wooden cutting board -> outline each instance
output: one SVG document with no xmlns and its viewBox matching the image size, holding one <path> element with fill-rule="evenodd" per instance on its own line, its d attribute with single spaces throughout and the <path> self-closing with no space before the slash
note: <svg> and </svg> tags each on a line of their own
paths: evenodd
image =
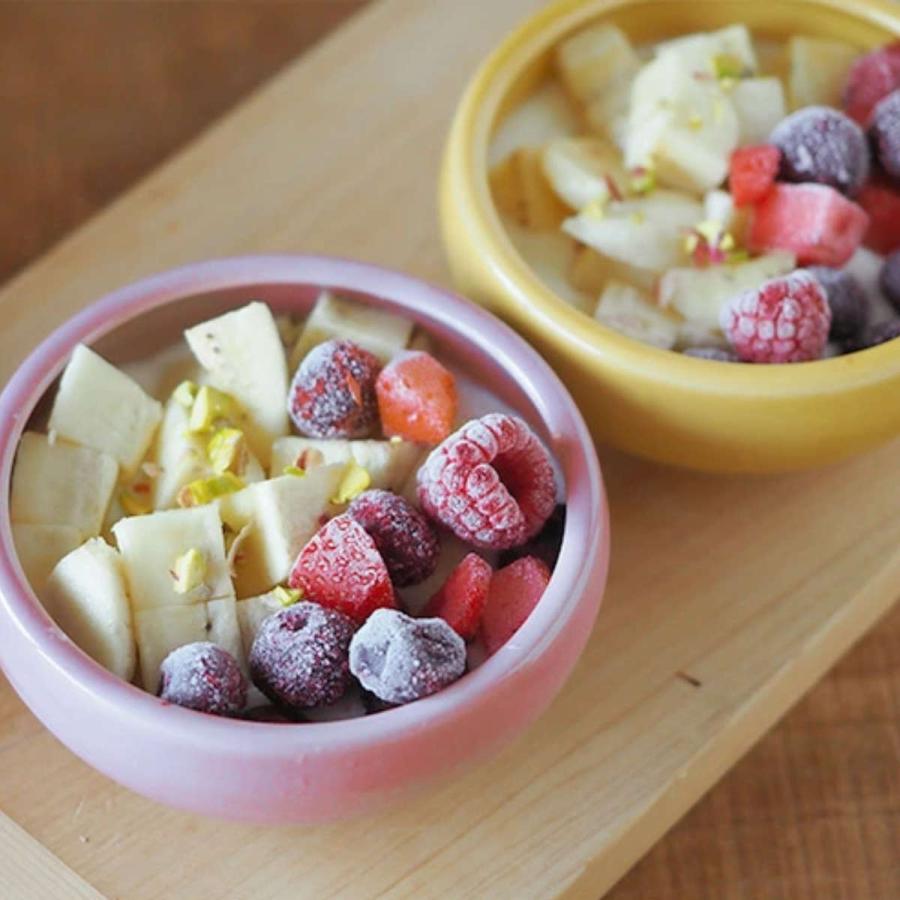
<svg viewBox="0 0 900 900">
<path fill-rule="evenodd" d="M 3 875 L 13 857 L 47 873 L 44 896 L 89 896 L 72 871 L 108 896 L 143 898 L 347 896 L 598 897 L 900 596 L 900 465 L 896 444 L 842 466 L 794 476 L 732 479 L 670 471 L 600 448 L 613 514 L 613 564 L 606 601 L 588 650 L 564 693 L 535 727 L 497 760 L 380 817 L 315 829 L 268 829 L 217 823 L 165 809 L 119 788 L 75 759 L 39 726 L 0 679 L 0 807 L 73 871 L 40 854 L 12 824 L 0 823 L 0 844 L 22 849 L 0 854 Z M 382 0 L 288 70 L 189 148 L 0 292 L 0 381 L 41 337 L 79 307 L 125 281 L 189 260 L 252 251 L 317 251 L 357 256 L 446 282 L 433 197 L 440 149 L 456 99 L 476 62 L 537 0 L 465 1 Z M 22 896 L 43 896 L 22 874 L 18 883 Z"/>
</svg>

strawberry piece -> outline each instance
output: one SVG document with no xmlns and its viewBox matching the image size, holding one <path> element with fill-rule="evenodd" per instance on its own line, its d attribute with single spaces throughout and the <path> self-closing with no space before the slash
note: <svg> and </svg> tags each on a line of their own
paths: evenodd
<svg viewBox="0 0 900 900">
<path fill-rule="evenodd" d="M 849 200 L 832 187 L 820 184 L 777 184 L 764 200 L 755 208 L 748 238 L 749 248 L 756 253 L 779 249 L 795 252 L 799 265 L 817 264 L 834 267 L 842 267 L 858 248 L 869 225 L 869 217 L 862 207 Z"/>
<path fill-rule="evenodd" d="M 762 200 L 773 189 L 780 165 L 781 153 L 777 147 L 767 144 L 739 148 L 732 153 L 730 161 L 729 188 L 736 205 L 743 206 L 755 204 Z"/>
<path fill-rule="evenodd" d="M 464 640 L 472 640 L 476 635 L 487 599 L 492 575 L 492 569 L 489 563 L 474 553 L 470 553 L 455 567 L 441 588 L 429 601 L 424 610 L 423 616 L 443 618 Z"/>
<path fill-rule="evenodd" d="M 524 557 L 497 571 L 492 577 L 481 624 L 481 635 L 487 654 L 492 655 L 511 638 L 526 620 L 539 601 L 549 582 L 551 574 L 545 563 L 535 557 Z"/>
<path fill-rule="evenodd" d="M 359 623 L 363 623 L 376 608 L 397 606 L 387 567 L 372 538 L 361 525 L 344 513 L 332 519 L 323 526 L 301 551 L 290 574 L 289 587 L 301 590 L 305 599 L 342 613 Z"/>
<path fill-rule="evenodd" d="M 900 41 L 887 45 L 861 57 L 854 63 L 850 70 L 844 92 L 844 107 L 846 113 L 864 127 L 868 125 L 873 110 L 880 100 L 896 89 L 900 87 Z"/>
<path fill-rule="evenodd" d="M 863 240 L 864 245 L 880 254 L 889 254 L 900 247 L 900 190 L 882 177 L 876 177 L 865 184 L 856 199 L 859 204 L 869 216 L 870 224 Z"/>
<path fill-rule="evenodd" d="M 458 399 L 454 376 L 430 354 L 420 351 L 402 353 L 383 369 L 376 383 L 377 400 L 384 433 L 389 436 L 397 436 L 410 441 L 428 444 L 438 444 L 450 434 L 457 413 Z"/>
</svg>

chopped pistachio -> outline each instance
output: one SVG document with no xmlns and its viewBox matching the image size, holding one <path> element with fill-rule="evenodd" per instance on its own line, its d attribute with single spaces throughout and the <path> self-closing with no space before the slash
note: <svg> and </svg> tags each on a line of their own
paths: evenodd
<svg viewBox="0 0 900 900">
<path fill-rule="evenodd" d="M 369 472 L 354 461 L 348 463 L 341 481 L 332 502 L 336 504 L 348 503 L 368 488 L 372 482 Z"/>
<path fill-rule="evenodd" d="M 585 206 L 581 211 L 582 214 L 595 219 L 601 219 L 605 217 L 605 202 L 598 199 L 592 201 Z"/>
<path fill-rule="evenodd" d="M 722 80 L 736 80 L 742 78 L 745 74 L 745 68 L 741 59 L 733 54 L 723 53 L 714 56 L 712 62 L 713 70 L 717 79 Z"/>
<path fill-rule="evenodd" d="M 192 481 L 181 489 L 177 499 L 180 507 L 190 507 L 202 505 L 209 503 L 218 498 L 242 489 L 245 485 L 241 479 L 233 473 L 227 472 L 209 478 Z"/>
<path fill-rule="evenodd" d="M 174 589 L 177 594 L 187 594 L 199 587 L 203 584 L 207 573 L 207 563 L 205 555 L 199 549 L 193 548 L 181 555 L 175 560 L 172 570 L 172 574 L 175 581 Z"/>
<path fill-rule="evenodd" d="M 630 214 L 630 221 L 636 225 L 644 224 L 646 217 L 644 213 L 640 211 L 635 211 Z"/>
<path fill-rule="evenodd" d="M 397 445 L 403 443 L 403 439 L 398 435 L 394 435 L 389 438 L 389 443 L 393 445 Z"/>
<path fill-rule="evenodd" d="M 297 466 L 289 465 L 283 468 L 282 473 L 284 475 L 288 475 L 298 477 L 305 477 L 306 473 L 306 470 Z"/>
<path fill-rule="evenodd" d="M 303 591 L 279 585 L 273 589 L 272 593 L 274 596 L 283 607 L 288 607 L 300 601 L 303 596 Z"/>
<path fill-rule="evenodd" d="M 324 464 L 324 454 L 318 449 L 310 447 L 302 450 L 296 459 L 294 465 L 298 468 L 305 470 Z"/>
<path fill-rule="evenodd" d="M 173 391 L 172 398 L 178 403 L 188 409 L 192 407 L 199 391 L 198 385 L 191 380 L 184 380 Z"/>
<path fill-rule="evenodd" d="M 128 487 L 119 494 L 119 502 L 124 512 L 130 516 L 146 515 L 151 512 L 153 508 L 148 496 L 144 496 L 140 495 Z"/>
<path fill-rule="evenodd" d="M 190 431 L 196 433 L 210 430 L 218 424 L 232 423 L 239 418 L 239 409 L 235 401 L 227 394 L 209 386 L 203 386 L 199 390 L 192 406 L 189 424 Z"/>
<path fill-rule="evenodd" d="M 703 118 L 698 114 L 693 114 L 688 117 L 687 125 L 694 130 L 700 130 L 703 126 Z"/>
<path fill-rule="evenodd" d="M 226 427 L 215 432 L 207 445 L 206 452 L 213 471 L 220 474 L 229 471 L 241 475 L 246 465 L 247 451 L 246 442 L 242 430 Z"/>
<path fill-rule="evenodd" d="M 629 187 L 632 193 L 639 194 L 646 194 L 652 192 L 656 186 L 656 178 L 653 169 L 641 166 L 631 170 L 630 174 Z"/>
</svg>

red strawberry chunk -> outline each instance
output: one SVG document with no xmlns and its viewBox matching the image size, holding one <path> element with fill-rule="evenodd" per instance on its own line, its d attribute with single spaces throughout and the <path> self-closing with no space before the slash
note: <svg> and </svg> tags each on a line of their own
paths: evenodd
<svg viewBox="0 0 900 900">
<path fill-rule="evenodd" d="M 524 557 L 497 571 L 492 577 L 481 625 L 481 635 L 487 654 L 492 655 L 510 639 L 526 620 L 539 601 L 549 582 L 551 574 L 545 563 L 535 557 Z"/>
<path fill-rule="evenodd" d="M 858 195 L 856 200 L 869 216 L 870 224 L 863 241 L 866 246 L 878 253 L 888 254 L 900 248 L 900 190 L 884 178 L 875 178 L 865 184 Z"/>
<path fill-rule="evenodd" d="M 384 433 L 389 436 L 397 436 L 410 441 L 429 444 L 438 444 L 449 435 L 459 406 L 454 375 L 431 355 L 421 351 L 405 352 L 393 360 L 382 370 L 376 383 L 376 391 L 380 416 Z"/>
<path fill-rule="evenodd" d="M 396 604 L 393 588 L 386 565 L 370 535 L 352 518 L 345 514 L 333 518 L 323 526 L 301 551 L 290 574 L 289 586 L 302 591 L 304 599 L 345 614 L 358 623 L 363 623 L 375 609 L 383 607 L 394 608 Z"/>
<path fill-rule="evenodd" d="M 846 113 L 863 127 L 867 126 L 873 110 L 880 100 L 900 87 L 900 42 L 896 42 L 880 48 L 859 58 L 850 69 L 844 93 L 844 105 Z"/>
<path fill-rule="evenodd" d="M 756 253 L 779 249 L 795 252 L 799 265 L 818 264 L 837 268 L 843 266 L 858 248 L 869 225 L 869 218 L 864 209 L 829 186 L 818 184 L 777 184 L 769 194 L 754 210 L 748 241 L 750 249 Z"/>
<path fill-rule="evenodd" d="M 456 566 L 440 589 L 430 600 L 423 611 L 425 616 L 442 618 L 465 640 L 472 640 L 477 633 L 487 598 L 493 572 L 490 564 L 475 553 L 470 553 Z"/>
<path fill-rule="evenodd" d="M 730 161 L 729 187 L 736 205 L 741 206 L 751 205 L 760 202 L 772 189 L 778 174 L 781 158 L 781 151 L 773 145 L 764 144 L 739 148 L 732 153 Z"/>
</svg>

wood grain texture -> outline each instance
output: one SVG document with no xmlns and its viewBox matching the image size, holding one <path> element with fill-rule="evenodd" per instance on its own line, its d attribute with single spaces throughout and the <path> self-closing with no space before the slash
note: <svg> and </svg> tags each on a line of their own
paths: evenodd
<svg viewBox="0 0 900 900">
<path fill-rule="evenodd" d="M 900 500 L 895 445 L 842 467 L 798 476 L 741 481 L 675 473 L 602 451 L 615 527 L 612 577 L 600 623 L 574 678 L 547 716 L 499 760 L 377 819 L 313 830 L 266 830 L 214 823 L 162 809 L 114 786 L 72 757 L 30 717 L 5 684 L 0 689 L 0 805 L 91 883 L 111 895 L 131 898 L 217 896 L 317 896 L 598 896 L 887 608 L 900 589 Z M 81 304 L 132 277 L 189 259 L 248 250 L 319 250 L 351 254 L 446 280 L 437 237 L 433 196 L 438 153 L 455 99 L 480 54 L 538 0 L 480 3 L 478 30 L 444 4 L 385 0 L 292 68 L 271 87 L 0 293 L 0 379 L 32 343 Z M 612 891 L 616 898 L 884 898 L 900 896 L 899 670 L 895 651 L 900 616 L 894 614 Z M 123 53 L 116 75 L 133 86 L 134 116 L 118 162 L 102 171 L 138 173 L 151 161 L 153 110 L 183 103 L 183 136 L 283 59 L 291 17 L 317 4 L 140 4 L 170 26 L 149 31 L 146 59 L 196 54 L 212 72 L 243 51 L 256 65 L 231 95 L 192 70 L 134 66 Z M 52 187 L 20 186 L 16 190 L 47 191 L 74 222 L 129 179 L 76 180 L 92 166 L 86 138 L 79 163 L 66 158 L 63 143 L 48 151 L 69 173 Z M 89 134 L 114 127 L 115 117 L 80 107 L 71 93 L 55 102 Z M 40 206 L 29 205 L 34 236 L 4 263 L 10 270 L 55 235 Z M 65 4 L 34 3 L 31 51 L 59 42 L 47 25 Z M 116 26 L 80 25 L 83 42 L 137 33 L 121 11 Z M 221 25 L 249 8 L 269 25 Z M 10 34 L 1 17 L 23 14 L 0 4 L 0 42 Z M 205 35 L 222 27 L 229 36 L 210 50 Z M 57 125 L 28 125 L 55 140 Z M 88 18 L 110 5 L 86 3 Z"/>
</svg>

